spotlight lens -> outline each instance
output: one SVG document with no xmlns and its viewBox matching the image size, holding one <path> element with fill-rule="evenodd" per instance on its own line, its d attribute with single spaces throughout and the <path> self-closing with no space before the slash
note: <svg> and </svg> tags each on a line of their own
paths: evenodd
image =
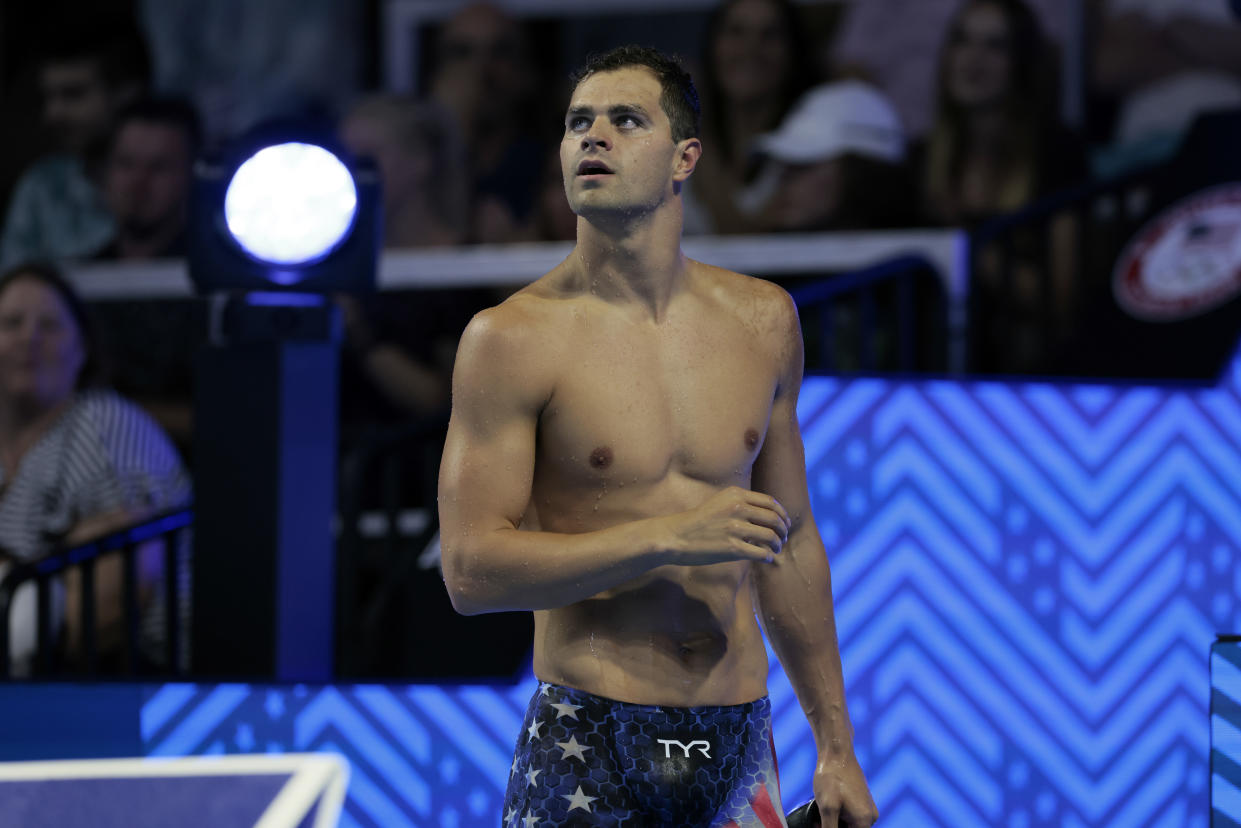
<svg viewBox="0 0 1241 828">
<path fill-rule="evenodd" d="M 224 205 L 225 220 L 231 234 L 244 249 L 258 259 L 274 264 L 291 265 L 302 264 L 321 258 L 333 250 L 348 235 L 357 207 L 357 193 L 352 176 L 344 164 L 325 148 L 316 145 L 292 142 L 263 148 L 240 165 L 227 188 Z"/>
</svg>

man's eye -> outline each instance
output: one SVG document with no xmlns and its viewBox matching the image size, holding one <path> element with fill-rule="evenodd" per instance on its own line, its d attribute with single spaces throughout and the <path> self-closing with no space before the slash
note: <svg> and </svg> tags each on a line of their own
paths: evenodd
<svg viewBox="0 0 1241 828">
<path fill-rule="evenodd" d="M 586 128 L 589 122 L 587 118 L 580 116 L 568 119 L 567 125 L 570 130 L 577 131 Z"/>
<path fill-rule="evenodd" d="M 639 126 L 640 124 L 636 117 L 629 115 L 622 115 L 617 118 L 616 123 L 617 125 L 629 128 L 633 128 Z"/>
</svg>

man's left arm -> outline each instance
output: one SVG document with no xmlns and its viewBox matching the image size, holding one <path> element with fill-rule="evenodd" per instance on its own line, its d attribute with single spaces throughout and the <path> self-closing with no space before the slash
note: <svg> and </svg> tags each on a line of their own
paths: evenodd
<svg viewBox="0 0 1241 828">
<path fill-rule="evenodd" d="M 780 375 L 765 442 L 754 464 L 751 489 L 772 496 L 784 506 L 792 521 L 788 539 L 773 565 L 757 565 L 752 568 L 757 611 L 762 625 L 789 678 L 813 731 L 818 757 L 813 788 L 825 825 L 871 826 L 878 814 L 853 751 L 851 724 L 848 717 L 834 615 L 829 568 L 825 550 L 812 515 L 807 486 L 804 451 L 795 409 L 803 372 L 803 346 L 796 308 L 784 291 L 772 324 L 780 339 L 777 345 Z"/>
</svg>

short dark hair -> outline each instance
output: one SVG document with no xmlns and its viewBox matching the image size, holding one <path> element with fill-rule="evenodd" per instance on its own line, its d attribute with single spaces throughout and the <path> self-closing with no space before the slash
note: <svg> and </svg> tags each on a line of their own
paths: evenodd
<svg viewBox="0 0 1241 828">
<path fill-rule="evenodd" d="M 196 154 L 203 141 L 203 133 L 200 116 L 194 106 L 185 99 L 176 97 L 149 97 L 140 99 L 123 107 L 118 114 L 113 129 L 113 139 L 126 124 L 133 122 L 152 123 L 179 129 L 184 134 L 192 156 Z"/>
<path fill-rule="evenodd" d="M 58 19 L 49 25 L 44 34 L 44 44 L 40 54 L 40 65 L 86 61 L 94 62 L 104 81 L 112 87 L 120 87 L 133 83 L 143 88 L 149 87 L 152 76 L 152 63 L 150 51 L 141 29 L 133 19 L 126 15 L 99 11 L 75 14 L 71 20 Z"/>
<path fill-rule="evenodd" d="M 46 262 L 32 261 L 14 266 L 0 274 L 0 296 L 15 282 L 22 279 L 33 279 L 53 290 L 64 303 L 76 325 L 83 348 L 84 360 L 75 385 L 79 389 L 104 386 L 107 382 L 105 359 L 100 346 L 97 327 L 78 293 L 56 266 Z"/>
<path fill-rule="evenodd" d="M 699 97 L 691 76 L 677 57 L 666 55 L 653 48 L 634 45 L 626 45 L 601 53 L 590 55 L 582 66 L 570 76 L 574 88 L 593 74 L 633 67 L 642 67 L 651 71 L 659 81 L 661 88 L 660 105 L 670 122 L 673 141 L 677 142 L 699 136 L 701 111 Z"/>
</svg>

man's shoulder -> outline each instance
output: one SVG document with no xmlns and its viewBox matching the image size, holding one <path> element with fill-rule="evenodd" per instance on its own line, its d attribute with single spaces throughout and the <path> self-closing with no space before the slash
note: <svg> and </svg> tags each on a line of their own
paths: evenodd
<svg viewBox="0 0 1241 828">
<path fill-rule="evenodd" d="M 766 323 L 783 322 L 788 323 L 796 320 L 796 307 L 789 293 L 781 287 L 767 280 L 699 262 L 694 262 L 698 278 L 713 298 L 730 309 L 752 318 L 756 315 Z"/>
<path fill-rule="evenodd" d="M 536 292 L 524 289 L 500 303 L 476 313 L 467 325 L 462 336 L 459 350 L 479 362 L 498 367 L 527 365 L 537 354 L 556 342 L 555 303 Z"/>
<path fill-rule="evenodd" d="M 553 311 L 552 304 L 547 297 L 527 287 L 508 297 L 501 302 L 477 312 L 466 327 L 466 335 L 476 338 L 512 338 L 535 333 Z"/>
</svg>

